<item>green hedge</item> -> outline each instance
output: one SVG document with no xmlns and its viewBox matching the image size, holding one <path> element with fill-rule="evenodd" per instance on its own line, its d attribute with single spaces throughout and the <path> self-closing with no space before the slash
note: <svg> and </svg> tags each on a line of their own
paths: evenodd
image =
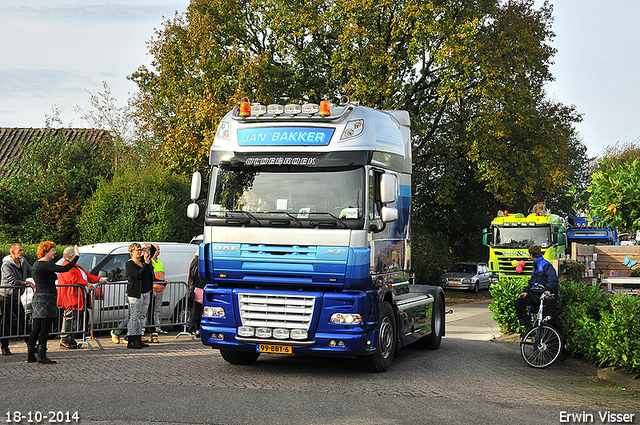
<svg viewBox="0 0 640 425">
<path fill-rule="evenodd" d="M 519 333 L 523 332 L 525 329 L 519 325 L 514 306 L 514 301 L 528 283 L 528 277 L 508 277 L 506 278 L 501 278 L 498 283 L 491 286 L 490 291 L 494 301 L 489 305 L 489 309 L 493 314 L 493 320 L 497 322 L 502 333 L 516 332 Z"/>
<path fill-rule="evenodd" d="M 640 296 L 621 295 L 614 298 L 611 303 L 609 311 L 603 311 L 600 323 L 596 330 L 597 340 L 597 350 L 601 365 L 621 367 L 636 375 L 640 375 Z"/>
<path fill-rule="evenodd" d="M 558 326 L 564 340 L 566 349 L 571 355 L 586 359 L 595 365 L 623 368 L 635 376 L 640 375 L 640 295 L 614 295 L 605 293 L 601 288 L 572 282 L 560 283 L 558 302 Z M 489 308 L 502 333 L 525 331 L 518 323 L 513 302 L 526 284 L 528 278 L 504 278 L 491 288 L 491 293 L 494 299 Z"/>
</svg>

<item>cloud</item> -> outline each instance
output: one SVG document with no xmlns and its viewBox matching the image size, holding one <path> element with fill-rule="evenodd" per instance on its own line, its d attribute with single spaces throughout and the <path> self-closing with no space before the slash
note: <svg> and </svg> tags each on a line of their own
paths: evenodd
<svg viewBox="0 0 640 425">
<path fill-rule="evenodd" d="M 129 21 L 152 21 L 160 23 L 160 17 L 170 18 L 174 15 L 166 16 L 170 6 L 184 4 L 181 10 L 185 9 L 189 1 L 171 1 L 167 2 L 155 1 L 122 2 L 114 1 L 60 1 L 52 2 L 48 0 L 44 0 L 25 2 L 21 0 L 4 0 L 0 8 L 1 15 L 27 19 L 41 22 L 58 21 L 74 22 L 79 20 L 84 21 L 91 21 L 103 23 Z"/>
<path fill-rule="evenodd" d="M 77 95 L 84 92 L 84 87 L 95 85 L 95 78 L 61 69 L 46 69 L 36 70 L 30 69 L 10 68 L 0 70 L 0 98 L 7 99 L 32 98 L 44 98 L 57 97 L 61 95 Z"/>
</svg>

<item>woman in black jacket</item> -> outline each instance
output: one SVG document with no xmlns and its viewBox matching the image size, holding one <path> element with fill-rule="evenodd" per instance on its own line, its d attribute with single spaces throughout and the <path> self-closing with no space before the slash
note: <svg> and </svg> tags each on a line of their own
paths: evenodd
<svg viewBox="0 0 640 425">
<path fill-rule="evenodd" d="M 79 251 L 78 246 L 74 246 L 75 256 L 69 263 L 64 266 L 56 265 L 54 261 L 56 244 L 50 241 L 46 241 L 39 244 L 36 254 L 39 258 L 32 267 L 32 276 L 35 282 L 35 291 L 32 301 L 32 308 L 33 326 L 29 338 L 27 363 L 36 362 L 40 364 L 52 364 L 57 363 L 46 356 L 48 338 L 53 322 L 57 315 L 57 291 L 56 286 L 57 272 L 67 272 L 73 268 L 79 257 Z M 36 339 L 39 343 L 39 349 L 37 359 L 35 355 Z"/>
<path fill-rule="evenodd" d="M 128 348 L 139 349 L 149 345 L 144 343 L 141 340 L 150 300 L 150 293 L 153 287 L 153 282 L 154 274 L 151 259 L 155 253 L 155 248 L 151 245 L 144 254 L 140 243 L 132 243 L 129 247 L 129 253 L 131 257 L 125 264 L 125 268 L 128 276 L 127 292 L 129 305 L 129 320 L 127 330 Z"/>
</svg>

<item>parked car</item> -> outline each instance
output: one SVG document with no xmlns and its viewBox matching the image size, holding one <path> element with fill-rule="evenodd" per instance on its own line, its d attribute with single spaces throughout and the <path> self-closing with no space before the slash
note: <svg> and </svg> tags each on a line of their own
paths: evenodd
<svg viewBox="0 0 640 425">
<path fill-rule="evenodd" d="M 486 263 L 466 262 L 454 263 L 439 279 L 439 286 L 449 289 L 461 289 L 476 292 L 482 289 L 488 289 L 491 284 L 491 271 Z"/>
</svg>

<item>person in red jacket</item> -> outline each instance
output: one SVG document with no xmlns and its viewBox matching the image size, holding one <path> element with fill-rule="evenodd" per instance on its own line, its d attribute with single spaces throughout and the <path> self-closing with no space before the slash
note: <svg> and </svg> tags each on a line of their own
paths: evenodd
<svg viewBox="0 0 640 425">
<path fill-rule="evenodd" d="M 74 349 L 80 347 L 73 337 L 73 331 L 82 331 L 86 330 L 89 318 L 87 310 L 91 308 L 90 301 L 92 300 L 87 295 L 95 288 L 94 284 L 100 282 L 105 284 L 107 280 L 91 274 L 85 271 L 80 265 L 77 264 L 67 272 L 59 273 L 58 278 L 58 307 L 64 309 L 61 340 L 60 344 L 61 348 L 70 349 Z M 65 260 L 62 265 L 67 265 L 74 257 L 74 247 L 67 247 L 63 252 L 63 257 Z"/>
</svg>

